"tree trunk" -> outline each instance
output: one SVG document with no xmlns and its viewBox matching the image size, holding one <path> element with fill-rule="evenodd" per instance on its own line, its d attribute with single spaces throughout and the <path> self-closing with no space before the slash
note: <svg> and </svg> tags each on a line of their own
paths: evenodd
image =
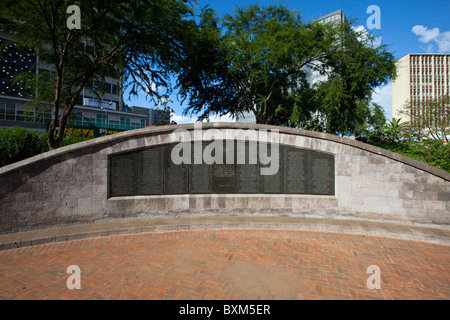
<svg viewBox="0 0 450 320">
<path fill-rule="evenodd" d="M 55 96 L 53 104 L 53 111 L 52 118 L 47 134 L 47 144 L 50 151 L 59 147 L 62 141 L 57 138 L 55 140 L 56 123 L 57 125 L 59 114 L 59 110 L 61 99 L 62 77 L 62 72 L 61 67 L 60 69 L 61 64 L 59 64 L 56 71 L 56 77 Z M 58 138 L 60 135 L 58 133 Z"/>
</svg>

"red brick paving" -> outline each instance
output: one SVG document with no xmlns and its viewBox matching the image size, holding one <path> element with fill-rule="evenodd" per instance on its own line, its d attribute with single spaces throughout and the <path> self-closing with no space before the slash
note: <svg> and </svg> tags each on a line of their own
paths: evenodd
<svg viewBox="0 0 450 320">
<path fill-rule="evenodd" d="M 266 300 L 327 299 L 450 299 L 450 246 L 423 242 L 350 234 L 298 231 L 254 230 L 212 230 L 208 231 L 180 231 L 112 236 L 64 242 L 0 251 L 0 299 L 219 299 L 262 299 Z M 69 290 L 66 286 L 66 281 L 69 276 L 66 272 L 68 265 L 78 265 L 81 270 L 81 290 Z M 381 270 L 381 290 L 370 290 L 366 287 L 367 267 L 377 265 Z"/>
</svg>

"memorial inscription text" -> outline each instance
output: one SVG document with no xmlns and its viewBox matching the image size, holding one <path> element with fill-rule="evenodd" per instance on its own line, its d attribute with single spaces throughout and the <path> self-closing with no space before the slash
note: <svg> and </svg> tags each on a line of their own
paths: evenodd
<svg viewBox="0 0 450 320">
<path fill-rule="evenodd" d="M 334 156 L 329 154 L 279 145 L 279 170 L 275 175 L 265 176 L 260 174 L 260 169 L 265 166 L 261 163 L 251 164 L 235 164 L 228 164 L 225 160 L 225 147 L 222 151 L 224 156 L 223 164 L 194 164 L 194 156 L 193 154 L 191 164 L 174 164 L 171 160 L 171 152 L 174 145 L 169 145 L 110 156 L 109 162 L 109 197 L 144 195 L 182 194 L 289 194 L 322 195 L 335 195 L 335 163 Z M 237 145 L 235 141 L 234 150 L 236 155 Z M 204 142 L 203 149 L 208 145 Z M 248 143 L 246 149 L 248 153 Z"/>
</svg>

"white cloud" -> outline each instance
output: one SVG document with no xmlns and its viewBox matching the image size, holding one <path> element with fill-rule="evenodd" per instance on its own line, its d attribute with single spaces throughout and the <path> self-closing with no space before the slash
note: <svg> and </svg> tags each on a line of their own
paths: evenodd
<svg viewBox="0 0 450 320">
<path fill-rule="evenodd" d="M 392 119 L 392 83 L 382 86 L 378 87 L 374 92 L 372 101 L 378 104 L 383 107 L 387 120 Z"/>
<path fill-rule="evenodd" d="M 450 31 L 441 32 L 439 28 L 428 29 L 428 28 L 422 25 L 417 25 L 412 28 L 412 32 L 417 36 L 419 36 L 419 41 L 428 45 L 426 49 L 427 53 L 431 53 L 433 51 L 437 50 L 438 53 L 445 53 L 450 52 Z"/>
<path fill-rule="evenodd" d="M 440 32 L 439 28 L 429 29 L 426 27 L 421 25 L 417 25 L 412 28 L 412 32 L 418 36 L 420 36 L 419 41 L 426 43 L 431 42 L 429 41 L 436 40 L 439 36 Z"/>
<path fill-rule="evenodd" d="M 441 35 L 436 41 L 438 45 L 438 49 L 440 53 L 449 53 L 450 51 L 450 31 L 446 31 L 448 32 L 441 33 Z"/>
</svg>

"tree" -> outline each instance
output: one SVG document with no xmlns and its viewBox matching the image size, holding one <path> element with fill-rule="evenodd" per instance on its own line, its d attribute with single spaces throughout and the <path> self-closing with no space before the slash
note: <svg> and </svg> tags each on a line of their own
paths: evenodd
<svg viewBox="0 0 450 320">
<path fill-rule="evenodd" d="M 338 49 L 332 51 L 327 60 L 327 80 L 316 84 L 315 87 L 316 91 L 312 99 L 317 109 L 314 117 L 321 120 L 326 132 L 333 133 L 341 133 L 356 132 L 366 125 L 370 127 L 379 127 L 381 122 L 385 122 L 384 117 L 380 117 L 380 107 L 371 103 L 373 91 L 378 87 L 386 83 L 396 75 L 395 59 L 392 53 L 388 52 L 386 45 L 375 45 L 377 39 L 364 31 L 358 31 L 351 26 L 351 22 L 345 22 L 338 25 L 340 30 L 336 41 L 339 45 Z M 305 108 L 300 103 L 296 108 Z M 301 118 L 297 123 L 302 124 Z"/>
<path fill-rule="evenodd" d="M 393 55 L 387 51 L 387 46 L 374 46 L 374 37 L 354 30 L 349 23 L 341 24 L 305 23 L 299 13 L 282 6 L 261 7 L 257 5 L 237 9 L 234 15 L 227 15 L 220 21 L 212 12 L 208 17 L 202 35 L 197 39 L 198 49 L 189 55 L 186 66 L 194 61 L 194 66 L 190 65 L 184 69 L 181 91 L 185 97 L 191 96 L 185 113 L 200 114 L 200 119 L 208 118 L 212 114 L 236 116 L 240 113 L 251 111 L 255 114 L 258 123 L 262 123 L 295 127 L 307 127 L 332 133 L 341 132 L 353 132 L 368 120 L 377 118 L 372 112 L 378 112 L 370 103 L 373 90 L 395 76 L 395 63 Z M 315 85 L 308 83 L 307 74 L 312 70 L 327 76 L 327 81 Z M 207 67 L 199 72 L 195 65 L 200 62 Z M 217 31 L 218 24 L 222 25 L 223 32 Z"/>
<path fill-rule="evenodd" d="M 414 103 L 408 102 L 402 112 L 405 116 L 411 119 L 410 124 L 410 130 L 420 139 L 432 139 L 447 143 L 449 142 L 450 130 L 450 95 L 444 95 L 436 99 Z"/>
<path fill-rule="evenodd" d="M 403 135 L 404 137 L 407 128 L 405 122 L 402 122 L 402 118 L 392 118 L 392 120 L 389 120 L 384 129 L 388 139 L 392 140 L 390 141 L 398 142 Z"/>
<path fill-rule="evenodd" d="M 235 15 L 226 15 L 220 22 L 213 11 L 209 11 L 202 23 L 202 32 L 196 40 L 195 50 L 187 54 L 179 84 L 180 91 L 185 98 L 189 97 L 189 104 L 184 113 L 200 114 L 199 119 L 205 119 L 214 114 L 222 115 L 229 114 L 236 116 L 241 113 L 250 111 L 254 113 L 258 123 L 285 124 L 289 122 L 292 106 L 300 100 L 308 100 L 307 93 L 302 97 L 300 93 L 308 92 L 304 67 L 308 66 L 324 71 L 324 67 L 318 61 L 326 61 L 328 52 L 323 48 L 332 50 L 338 45 L 333 45 L 337 30 L 330 28 L 326 33 L 326 27 L 319 24 L 305 24 L 300 14 L 281 6 L 260 7 L 256 4 L 236 11 Z"/>
<path fill-rule="evenodd" d="M 96 80 L 101 84 L 96 91 L 101 92 L 104 79 L 108 76 L 130 80 L 131 94 L 136 94 L 141 88 L 151 96 L 158 97 L 158 93 L 153 88 L 166 88 L 169 92 L 168 76 L 176 71 L 176 63 L 183 54 L 183 45 L 189 43 L 190 33 L 195 33 L 197 28 L 191 7 L 181 0 L 144 0 L 124 1 L 85 0 L 81 1 L 55 0 L 32 0 L 26 1 L 4 0 L 2 6 L 1 19 L 12 31 L 13 41 L 24 47 L 34 48 L 41 63 L 17 78 L 30 89 L 34 103 L 43 106 L 50 106 L 52 110 L 52 117 L 47 134 L 47 142 L 50 149 L 58 148 L 63 140 L 65 127 L 79 95 L 87 84 Z M 67 9 L 70 5 L 78 5 L 81 10 L 81 29 L 69 29 L 67 25 L 68 18 Z M 50 74 L 41 73 L 36 79 L 37 68 L 50 70 Z"/>
</svg>

